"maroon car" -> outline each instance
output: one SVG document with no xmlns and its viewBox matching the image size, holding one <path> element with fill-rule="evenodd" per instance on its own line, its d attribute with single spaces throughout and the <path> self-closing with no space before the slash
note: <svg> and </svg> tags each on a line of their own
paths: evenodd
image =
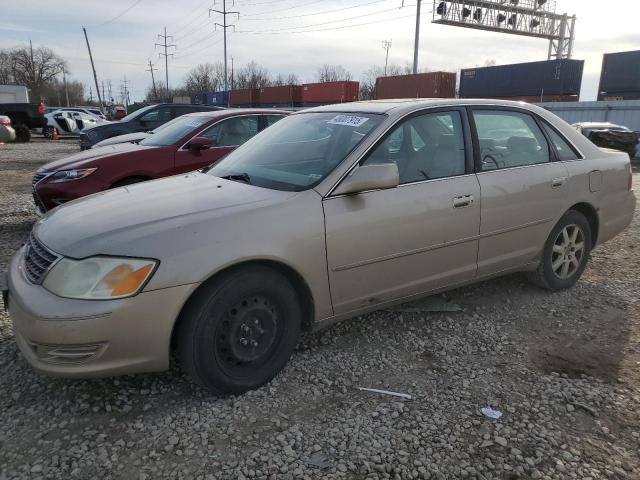
<svg viewBox="0 0 640 480">
<path fill-rule="evenodd" d="M 47 164 L 40 168 L 33 177 L 33 195 L 37 210 L 41 213 L 71 200 L 112 188 L 196 170 L 214 163 L 265 128 L 287 115 L 287 111 L 252 109 L 236 109 L 193 113 L 181 116 L 138 143 L 124 143 L 87 150 Z"/>
</svg>

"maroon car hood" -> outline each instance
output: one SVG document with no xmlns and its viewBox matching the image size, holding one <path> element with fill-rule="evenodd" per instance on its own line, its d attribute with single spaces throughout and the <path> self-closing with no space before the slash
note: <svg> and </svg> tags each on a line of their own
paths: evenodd
<svg viewBox="0 0 640 480">
<path fill-rule="evenodd" d="M 145 146 L 137 144 L 127 143 L 123 143 L 86 150 L 60 159 L 46 164 L 38 169 L 38 172 L 42 172 L 55 171 L 63 169 L 79 168 L 92 166 L 95 161 L 102 158 L 133 153 L 158 148 L 153 146 Z"/>
</svg>

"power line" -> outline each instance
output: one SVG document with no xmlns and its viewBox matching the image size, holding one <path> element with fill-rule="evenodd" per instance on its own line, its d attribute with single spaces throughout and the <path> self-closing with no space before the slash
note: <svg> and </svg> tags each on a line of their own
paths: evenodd
<svg viewBox="0 0 640 480">
<path fill-rule="evenodd" d="M 310 5 L 315 4 L 326 1 L 324 0 L 313 0 L 309 2 L 301 5 L 296 5 L 284 8 L 277 10 L 272 10 L 268 12 L 260 12 L 252 14 L 247 14 L 242 17 L 250 17 L 257 16 L 261 15 L 265 13 L 269 13 L 271 14 L 289 10 L 296 8 L 301 8 Z"/>
<path fill-rule="evenodd" d="M 283 30 L 295 30 L 304 28 L 308 28 L 346 21 L 380 14 L 385 13 L 392 11 L 399 10 L 404 7 L 395 7 L 392 8 L 355 16 L 312 24 L 299 26 L 285 27 L 274 29 L 254 31 L 238 31 L 241 33 L 254 33 L 279 32 Z"/>
<path fill-rule="evenodd" d="M 358 5 L 329 10 L 304 14 L 290 16 L 263 18 L 249 18 L 244 20 L 249 21 L 270 21 L 283 20 L 306 17 L 311 16 L 321 15 L 329 13 L 333 13 L 346 10 L 368 6 L 374 4 L 383 3 L 389 0 L 375 0 L 370 2 Z"/>
<path fill-rule="evenodd" d="M 132 5 L 123 11 L 119 14 L 104 22 L 95 26 L 94 28 L 101 27 L 110 23 L 116 20 L 121 17 L 127 13 L 140 3 L 143 0 L 136 0 Z"/>
</svg>

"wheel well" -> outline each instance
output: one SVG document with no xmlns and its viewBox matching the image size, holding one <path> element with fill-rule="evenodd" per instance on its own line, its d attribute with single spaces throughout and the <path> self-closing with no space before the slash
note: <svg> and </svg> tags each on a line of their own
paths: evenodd
<svg viewBox="0 0 640 480">
<path fill-rule="evenodd" d="M 114 182 L 113 183 L 110 188 L 116 188 L 120 184 L 128 180 L 133 180 L 146 181 L 151 180 L 154 178 L 152 177 L 140 175 L 132 175 L 134 176 L 130 176 L 122 178 Z"/>
<path fill-rule="evenodd" d="M 314 315 L 314 306 L 311 291 L 306 282 L 299 273 L 292 268 L 282 263 L 271 260 L 255 260 L 244 262 L 230 266 L 216 273 L 204 282 L 192 293 L 183 306 L 178 316 L 173 328 L 171 342 L 173 348 L 178 329 L 183 313 L 194 299 L 210 285 L 221 278 L 234 272 L 242 268 L 254 266 L 265 266 L 279 272 L 291 281 L 300 300 L 303 313 L 303 320 L 301 328 L 303 332 L 310 331 L 312 326 Z"/>
<path fill-rule="evenodd" d="M 590 204 L 582 202 L 574 205 L 568 210 L 574 210 L 579 212 L 583 214 L 586 218 L 589 223 L 591 230 L 592 242 L 592 246 L 596 245 L 598 236 L 599 222 L 598 214 L 595 208 Z"/>
<path fill-rule="evenodd" d="M 28 128 L 29 124 L 29 118 L 26 114 L 19 112 L 8 112 L 3 115 L 10 117 L 13 127 L 23 124 Z"/>
</svg>

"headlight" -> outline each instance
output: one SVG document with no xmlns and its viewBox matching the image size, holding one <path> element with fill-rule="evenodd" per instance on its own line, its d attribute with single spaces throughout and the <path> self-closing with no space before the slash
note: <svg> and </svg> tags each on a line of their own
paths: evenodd
<svg viewBox="0 0 640 480">
<path fill-rule="evenodd" d="M 138 293 L 153 273 L 158 263 L 156 260 L 144 259 L 104 257 L 99 256 L 80 260 L 75 260 L 64 258 L 57 262 L 45 278 L 43 286 L 52 293 L 62 297 L 80 299 L 112 299 L 129 297 Z"/>
<path fill-rule="evenodd" d="M 97 170 L 97 168 L 88 168 L 86 169 L 80 169 L 62 170 L 55 173 L 48 178 L 50 178 L 48 183 L 58 183 L 76 180 L 84 178 L 88 176 Z"/>
</svg>

